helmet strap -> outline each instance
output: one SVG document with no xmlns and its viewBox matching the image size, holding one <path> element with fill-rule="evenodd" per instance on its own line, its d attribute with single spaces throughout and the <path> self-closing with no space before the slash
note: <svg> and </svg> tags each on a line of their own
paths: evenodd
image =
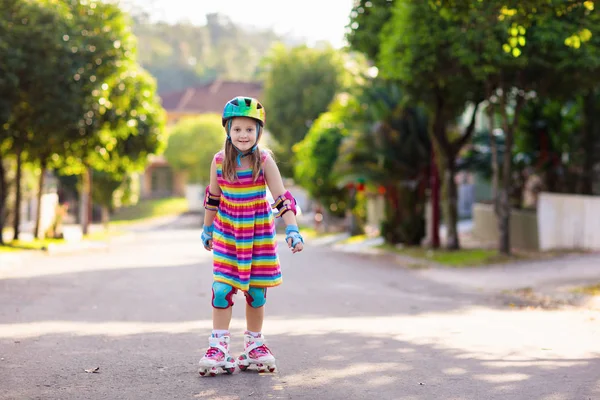
<svg viewBox="0 0 600 400">
<path fill-rule="evenodd" d="M 244 153 L 234 145 L 231 139 L 230 133 L 232 118 L 227 123 L 227 140 L 231 143 L 235 150 L 237 150 L 238 154 L 236 158 L 237 165 L 241 167 L 241 158 L 248 156 L 252 154 L 256 151 L 258 145 L 258 141 L 260 134 L 261 125 L 257 122 L 256 131 L 257 132 L 256 136 L 256 140 L 251 149 Z"/>
</svg>

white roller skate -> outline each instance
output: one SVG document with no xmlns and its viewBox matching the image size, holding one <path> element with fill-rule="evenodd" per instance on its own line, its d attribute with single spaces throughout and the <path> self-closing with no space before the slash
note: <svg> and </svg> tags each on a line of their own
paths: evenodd
<svg viewBox="0 0 600 400">
<path fill-rule="evenodd" d="M 218 374 L 220 369 L 228 374 L 232 374 L 235 370 L 236 363 L 234 358 L 229 353 L 230 336 L 215 337 L 211 336 L 209 339 L 209 347 L 205 354 L 199 362 L 199 374 L 203 376 L 207 375 L 214 376 Z"/>
<path fill-rule="evenodd" d="M 262 335 L 257 338 L 249 334 L 245 334 L 244 337 L 245 351 L 238 357 L 237 364 L 241 371 L 247 370 L 249 366 L 256 365 L 259 372 L 275 372 L 276 369 L 275 358 L 268 347 L 264 343 L 265 338 Z"/>
</svg>

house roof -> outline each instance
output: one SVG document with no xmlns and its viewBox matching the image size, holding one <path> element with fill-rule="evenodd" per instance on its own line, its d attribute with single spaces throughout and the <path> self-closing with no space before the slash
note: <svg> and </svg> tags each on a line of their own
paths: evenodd
<svg viewBox="0 0 600 400">
<path fill-rule="evenodd" d="M 224 105 L 231 99 L 237 96 L 246 96 L 260 99 L 262 95 L 262 84 L 255 82 L 227 81 L 221 80 L 216 80 L 212 82 L 204 85 L 188 88 L 181 91 L 162 94 L 160 96 L 163 108 L 168 112 L 216 113 L 220 114 L 223 110 Z"/>
</svg>

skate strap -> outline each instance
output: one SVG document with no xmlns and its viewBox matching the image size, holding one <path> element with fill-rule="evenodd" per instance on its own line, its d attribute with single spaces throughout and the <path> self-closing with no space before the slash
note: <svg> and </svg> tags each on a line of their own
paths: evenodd
<svg viewBox="0 0 600 400">
<path fill-rule="evenodd" d="M 209 341 L 209 345 L 211 348 L 215 348 L 219 350 L 224 354 L 227 354 L 227 349 L 221 344 L 222 338 L 212 337 L 210 337 Z"/>
<path fill-rule="evenodd" d="M 264 345 L 264 339 L 262 338 L 253 338 L 253 343 L 247 346 L 246 351 L 248 353 L 253 350 Z"/>
</svg>

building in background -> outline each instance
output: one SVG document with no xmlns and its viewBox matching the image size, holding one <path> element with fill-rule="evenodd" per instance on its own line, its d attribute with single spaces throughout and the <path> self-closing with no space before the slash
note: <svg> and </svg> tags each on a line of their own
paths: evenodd
<svg viewBox="0 0 600 400">
<path fill-rule="evenodd" d="M 221 114 L 227 101 L 237 96 L 247 96 L 260 99 L 262 95 L 262 83 L 218 80 L 203 85 L 187 88 L 181 91 L 160 94 L 162 105 L 167 114 L 167 125 L 172 126 L 182 118 L 199 116 L 203 114 L 214 113 Z M 185 196 L 186 175 L 174 171 L 163 156 L 150 156 L 148 165 L 140 178 L 140 197 L 145 199 L 178 196 Z"/>
</svg>

